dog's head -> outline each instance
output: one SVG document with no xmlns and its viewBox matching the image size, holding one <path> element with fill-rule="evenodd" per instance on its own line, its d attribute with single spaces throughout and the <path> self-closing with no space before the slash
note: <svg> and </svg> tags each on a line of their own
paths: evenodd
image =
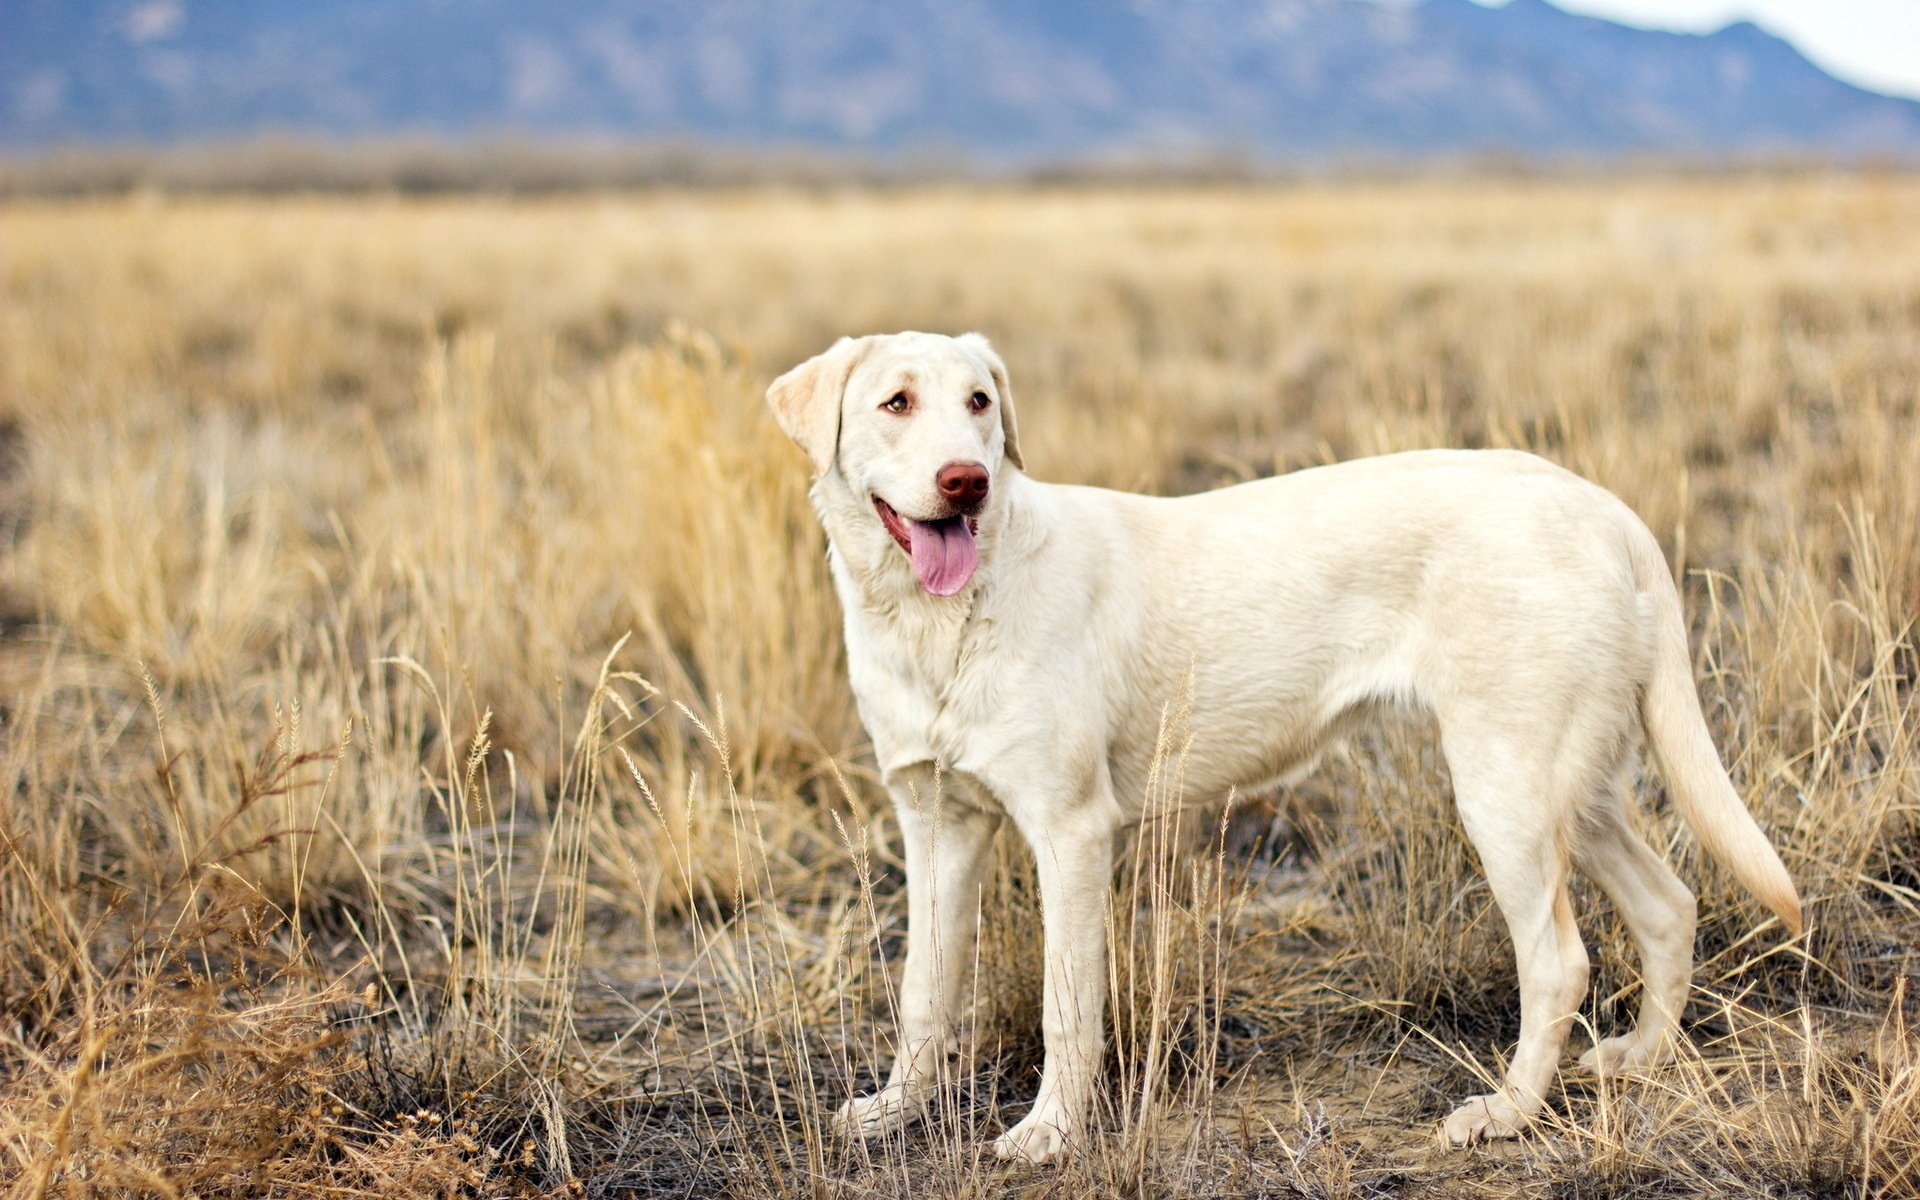
<svg viewBox="0 0 1920 1200">
<path fill-rule="evenodd" d="M 815 476 L 856 500 L 905 552 L 923 589 L 934 596 L 949 596 L 961 591 L 978 564 L 977 536 L 981 523 L 994 513 L 1005 466 L 1022 467 L 1006 366 L 985 338 L 975 333 L 956 337 L 912 332 L 845 339 L 775 380 L 766 397 L 781 428 L 808 454 Z"/>
</svg>

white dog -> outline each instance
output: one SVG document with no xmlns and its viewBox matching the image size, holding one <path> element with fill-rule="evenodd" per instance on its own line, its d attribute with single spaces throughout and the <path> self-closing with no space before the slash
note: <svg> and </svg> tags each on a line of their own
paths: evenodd
<svg viewBox="0 0 1920 1200">
<path fill-rule="evenodd" d="M 847 1103 L 837 1120 L 849 1133 L 884 1131 L 918 1114 L 950 1038 L 977 929 L 978 891 L 993 834 L 1009 818 L 1035 854 L 1045 934 L 1044 1075 L 1033 1110 L 995 1144 L 1000 1155 L 1048 1161 L 1083 1134 L 1102 1053 L 1107 901 L 1116 835 L 1139 818 L 1164 706 L 1190 694 L 1194 722 L 1182 769 L 1189 794 L 1223 796 L 1299 773 L 1346 718 L 1381 702 L 1422 704 L 1436 716 L 1458 810 L 1513 937 L 1522 1005 L 1520 1036 L 1501 1089 L 1466 1101 L 1443 1124 L 1453 1144 L 1514 1135 L 1541 1105 L 1587 985 L 1588 962 L 1569 903 L 1568 872 L 1576 864 L 1609 895 L 1638 945 L 1645 989 L 1635 1029 L 1594 1046 L 1580 1062 L 1596 1074 L 1641 1068 L 1666 1058 L 1689 988 L 1696 906 L 1691 892 L 1628 826 L 1624 803 L 1636 729 L 1644 729 L 1677 806 L 1704 845 L 1796 933 L 1801 909 L 1788 872 L 1728 781 L 1694 694 L 1682 608 L 1656 539 L 1623 503 L 1603 489 L 1524 452 L 1431 451 L 1357 460 L 1173 500 L 1033 481 L 1024 473 L 1006 367 L 983 337 L 904 333 L 844 340 L 773 382 L 767 397 L 780 426 L 809 456 L 844 623 L 850 681 L 902 825 L 910 922 L 897 1059 L 881 1091 Z"/>
</svg>

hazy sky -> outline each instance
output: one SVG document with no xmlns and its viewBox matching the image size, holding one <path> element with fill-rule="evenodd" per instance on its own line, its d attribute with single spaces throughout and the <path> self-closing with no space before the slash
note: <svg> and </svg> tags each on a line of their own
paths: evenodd
<svg viewBox="0 0 1920 1200">
<path fill-rule="evenodd" d="M 1559 7 L 1646 27 L 1695 32 L 1718 28 L 1735 20 L 1750 20 L 1790 42 L 1830 73 L 1859 85 L 1891 93 L 1920 97 L 1920 0 L 1553 0 Z M 1497 8 L 1509 0 L 1478 0 Z"/>
</svg>

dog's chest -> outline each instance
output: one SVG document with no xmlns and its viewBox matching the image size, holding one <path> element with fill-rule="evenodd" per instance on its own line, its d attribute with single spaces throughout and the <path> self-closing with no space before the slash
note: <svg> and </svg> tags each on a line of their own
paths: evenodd
<svg viewBox="0 0 1920 1200">
<path fill-rule="evenodd" d="M 862 718 L 874 742 L 876 756 L 884 772 L 927 760 L 953 768 L 967 763 L 972 746 L 989 726 L 992 709 L 991 673 L 980 665 L 991 660 L 992 625 L 970 619 L 965 603 L 909 604 L 880 611 L 848 605 L 847 638 L 849 677 Z"/>
</svg>

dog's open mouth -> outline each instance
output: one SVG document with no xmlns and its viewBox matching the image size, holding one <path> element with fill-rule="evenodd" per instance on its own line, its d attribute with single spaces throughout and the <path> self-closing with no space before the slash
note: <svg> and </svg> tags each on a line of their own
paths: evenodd
<svg viewBox="0 0 1920 1200">
<path fill-rule="evenodd" d="M 979 528 L 976 518 L 958 515 L 934 521 L 924 521 L 903 517 L 885 501 L 876 495 L 872 501 L 888 532 L 910 558 L 917 578 L 926 592 L 942 597 L 955 595 L 970 579 L 978 564 L 978 550 L 975 538 Z"/>
</svg>

